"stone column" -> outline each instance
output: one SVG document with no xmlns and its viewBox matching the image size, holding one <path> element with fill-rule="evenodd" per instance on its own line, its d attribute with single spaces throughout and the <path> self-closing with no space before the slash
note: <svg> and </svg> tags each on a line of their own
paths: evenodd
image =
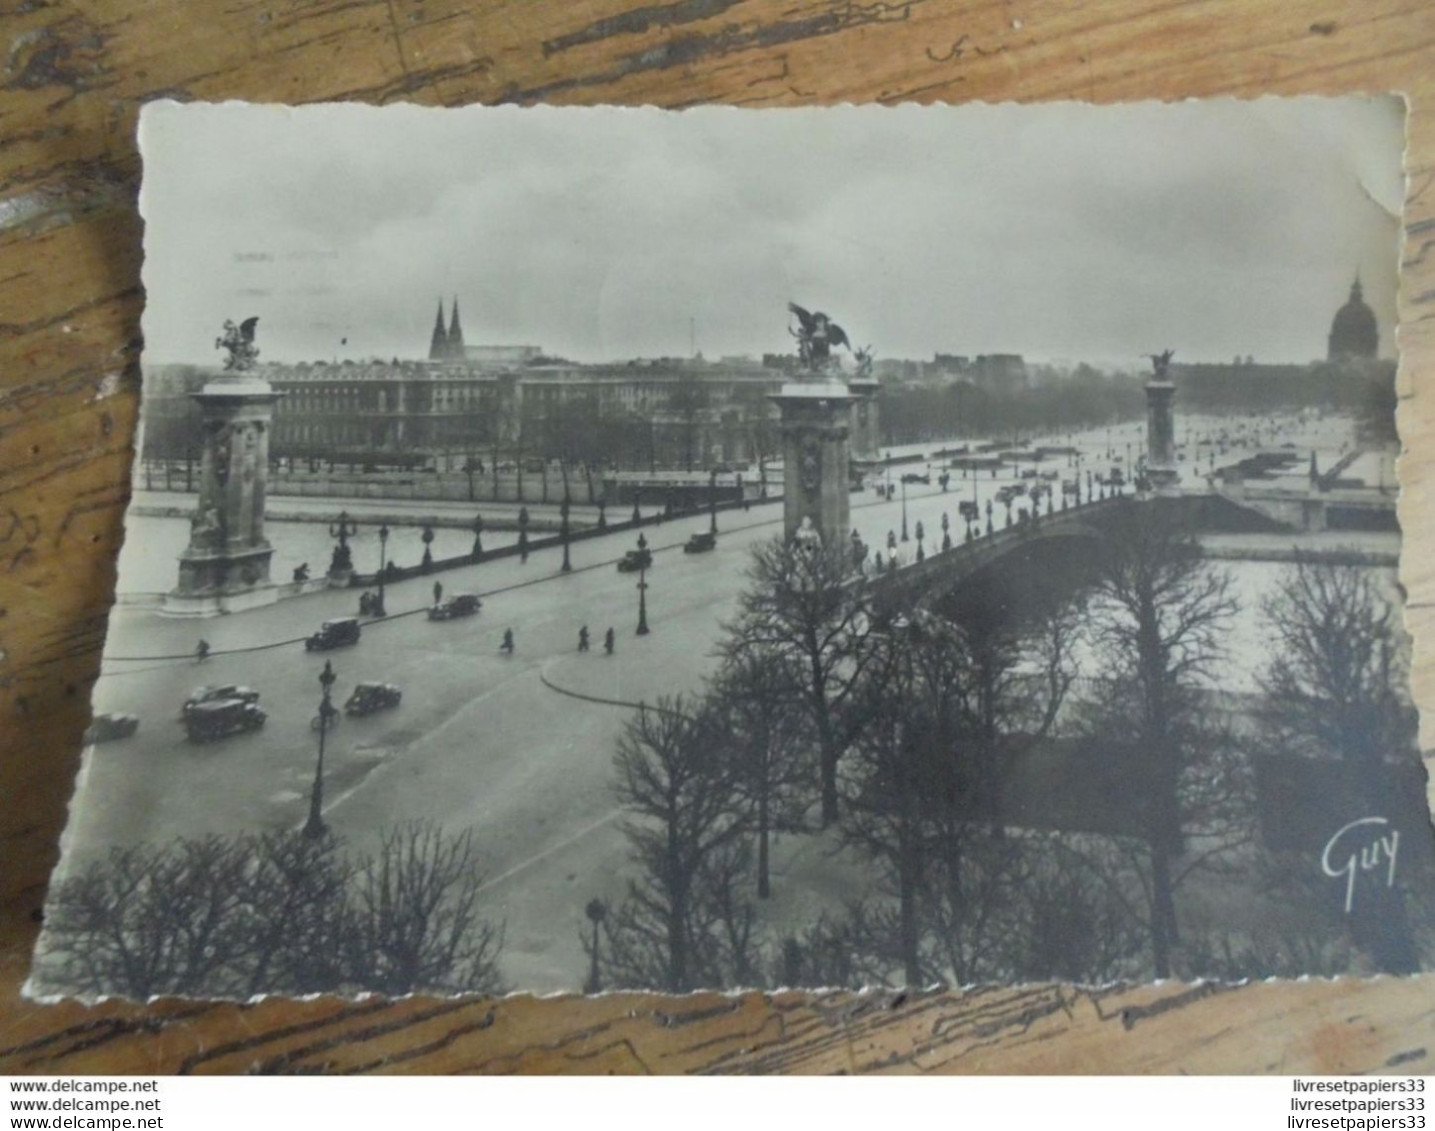
<svg viewBox="0 0 1435 1131">
<path fill-rule="evenodd" d="M 1152 380 L 1145 386 L 1148 416 L 1147 455 L 1146 475 L 1154 490 L 1172 488 L 1180 478 L 1175 456 L 1173 402 L 1176 386 L 1167 380 Z"/>
<path fill-rule="evenodd" d="M 825 546 L 845 545 L 850 531 L 850 472 L 849 433 L 855 399 L 846 385 L 839 382 L 786 383 L 779 394 L 769 397 L 780 409 L 783 456 L 784 530 L 789 540 L 805 529 L 815 529 Z"/>
<path fill-rule="evenodd" d="M 265 380 L 247 376 L 216 379 L 192 396 L 200 404 L 203 447 L 201 459 L 199 498 L 192 520 L 190 544 L 180 553 L 177 586 L 165 599 L 161 611 L 172 616 L 211 616 L 272 603 L 278 596 L 270 577 L 272 550 L 264 531 L 269 438 L 274 406 L 278 396 Z"/>
</svg>

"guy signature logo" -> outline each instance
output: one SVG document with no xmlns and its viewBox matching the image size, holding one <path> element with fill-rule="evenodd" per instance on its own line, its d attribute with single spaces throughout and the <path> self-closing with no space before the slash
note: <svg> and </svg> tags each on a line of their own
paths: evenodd
<svg viewBox="0 0 1435 1131">
<path fill-rule="evenodd" d="M 1358 875 L 1379 869 L 1384 863 L 1385 887 L 1394 886 L 1400 836 L 1399 831 L 1390 827 L 1390 822 L 1384 817 L 1367 817 L 1350 822 L 1337 831 L 1326 843 L 1321 859 L 1322 873 L 1333 879 L 1346 878 L 1345 911 L 1348 915 L 1352 911 Z"/>
</svg>

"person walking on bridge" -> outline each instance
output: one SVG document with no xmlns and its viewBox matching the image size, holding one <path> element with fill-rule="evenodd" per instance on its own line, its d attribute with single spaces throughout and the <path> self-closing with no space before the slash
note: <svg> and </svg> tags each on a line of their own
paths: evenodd
<svg viewBox="0 0 1435 1131">
<path fill-rule="evenodd" d="M 589 630 L 586 624 L 580 628 L 578 636 L 578 652 L 585 653 L 589 651 Z"/>
<path fill-rule="evenodd" d="M 500 646 L 500 651 L 511 657 L 515 648 L 513 631 L 510 627 L 504 630 L 502 642 Z"/>
<path fill-rule="evenodd" d="M 610 626 L 606 631 L 604 640 L 605 654 L 610 655 L 614 654 L 615 640 L 614 629 Z"/>
</svg>

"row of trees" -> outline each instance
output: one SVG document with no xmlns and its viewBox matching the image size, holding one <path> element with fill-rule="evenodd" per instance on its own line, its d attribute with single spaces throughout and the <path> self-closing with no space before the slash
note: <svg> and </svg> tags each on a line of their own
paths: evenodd
<svg viewBox="0 0 1435 1131">
<path fill-rule="evenodd" d="M 1240 610 L 1227 574 L 1200 557 L 1175 508 L 1151 502 L 1124 508 L 1106 533 L 1080 598 L 1028 600 L 1020 617 L 984 606 L 936 613 L 882 611 L 877 592 L 842 553 L 772 542 L 756 550 L 749 589 L 723 641 L 719 671 L 700 696 L 663 701 L 637 712 L 617 750 L 618 794 L 633 815 L 627 828 L 636 878 L 628 896 L 584 942 L 607 985 L 669 988 L 998 980 L 1338 973 L 1356 962 L 1404 972 L 1420 962 L 1398 889 L 1347 925 L 1333 909 L 1329 879 L 1310 880 L 1318 850 L 1287 857 L 1262 845 L 1255 767 L 1266 756 L 1296 754 L 1308 764 L 1358 764 L 1389 803 L 1393 764 L 1412 764 L 1416 746 L 1395 613 L 1361 568 L 1302 561 L 1260 611 L 1274 643 L 1257 698 L 1233 702 L 1218 693 L 1227 632 Z M 772 895 L 771 839 L 828 827 L 835 875 L 876 881 L 840 915 L 777 931 L 759 909 Z M 1183 891 L 1213 872 L 1201 899 L 1237 905 L 1182 921 Z M 1080 654 L 1094 657 L 1102 678 L 1080 678 Z"/>
<path fill-rule="evenodd" d="M 383 830 L 372 853 L 353 853 L 334 837 L 311 838 L 289 831 L 177 840 L 168 844 L 119 847 L 60 882 L 51 894 L 36 979 L 41 989 L 92 996 L 117 995 L 139 1000 L 165 995 L 242 998 L 263 994 L 466 992 L 502 992 L 497 966 L 503 930 L 480 918 L 477 899 L 484 878 L 470 834 L 449 835 L 428 824 L 412 823 Z"/>
<path fill-rule="evenodd" d="M 1113 420 L 1138 418 L 1145 410 L 1144 375 L 1105 372 L 1083 363 L 1067 373 L 1032 371 L 1028 380 L 1014 380 L 1007 386 L 955 377 L 943 385 L 885 385 L 880 415 L 886 444 L 909 443 L 960 435 L 1007 435 L 1031 431 L 1051 433 L 1105 424 Z M 1192 411 L 1249 415 L 1313 408 L 1355 414 L 1369 442 L 1394 441 L 1395 371 L 1394 362 L 1340 363 L 1271 366 L 1238 361 L 1228 364 L 1178 364 L 1172 368 L 1180 403 Z"/>
</svg>

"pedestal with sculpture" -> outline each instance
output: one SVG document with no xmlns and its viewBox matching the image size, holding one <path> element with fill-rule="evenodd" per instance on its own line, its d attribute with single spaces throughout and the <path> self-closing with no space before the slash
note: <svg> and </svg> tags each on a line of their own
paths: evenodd
<svg viewBox="0 0 1435 1131">
<path fill-rule="evenodd" d="M 207 383 L 194 397 L 200 408 L 202 447 L 198 504 L 191 520 L 190 544 L 179 555 L 177 585 L 165 598 L 160 610 L 164 615 L 206 617 L 271 604 L 279 594 L 269 575 L 273 550 L 265 535 L 264 524 L 269 435 L 277 395 L 267 382 L 250 374 L 259 351 L 254 343 L 256 317 L 237 325 L 227 321 L 216 347 L 226 350 L 225 375 Z"/>
<path fill-rule="evenodd" d="M 799 344 L 797 379 L 783 385 L 781 392 L 769 398 L 779 407 L 784 469 L 784 536 L 835 545 L 848 536 L 850 505 L 850 433 L 855 397 L 849 389 L 833 349 L 851 346 L 843 329 L 822 313 L 811 313 L 791 303 L 788 308 L 799 320 L 799 329 L 792 331 Z"/>
<path fill-rule="evenodd" d="M 1175 385 L 1169 378 L 1169 366 L 1175 351 L 1168 349 L 1159 354 L 1149 355 L 1153 365 L 1153 377 L 1145 387 L 1147 402 L 1147 450 L 1145 477 L 1150 488 L 1156 492 L 1175 489 L 1180 477 L 1176 463 L 1173 402 L 1175 394 Z"/>
</svg>

